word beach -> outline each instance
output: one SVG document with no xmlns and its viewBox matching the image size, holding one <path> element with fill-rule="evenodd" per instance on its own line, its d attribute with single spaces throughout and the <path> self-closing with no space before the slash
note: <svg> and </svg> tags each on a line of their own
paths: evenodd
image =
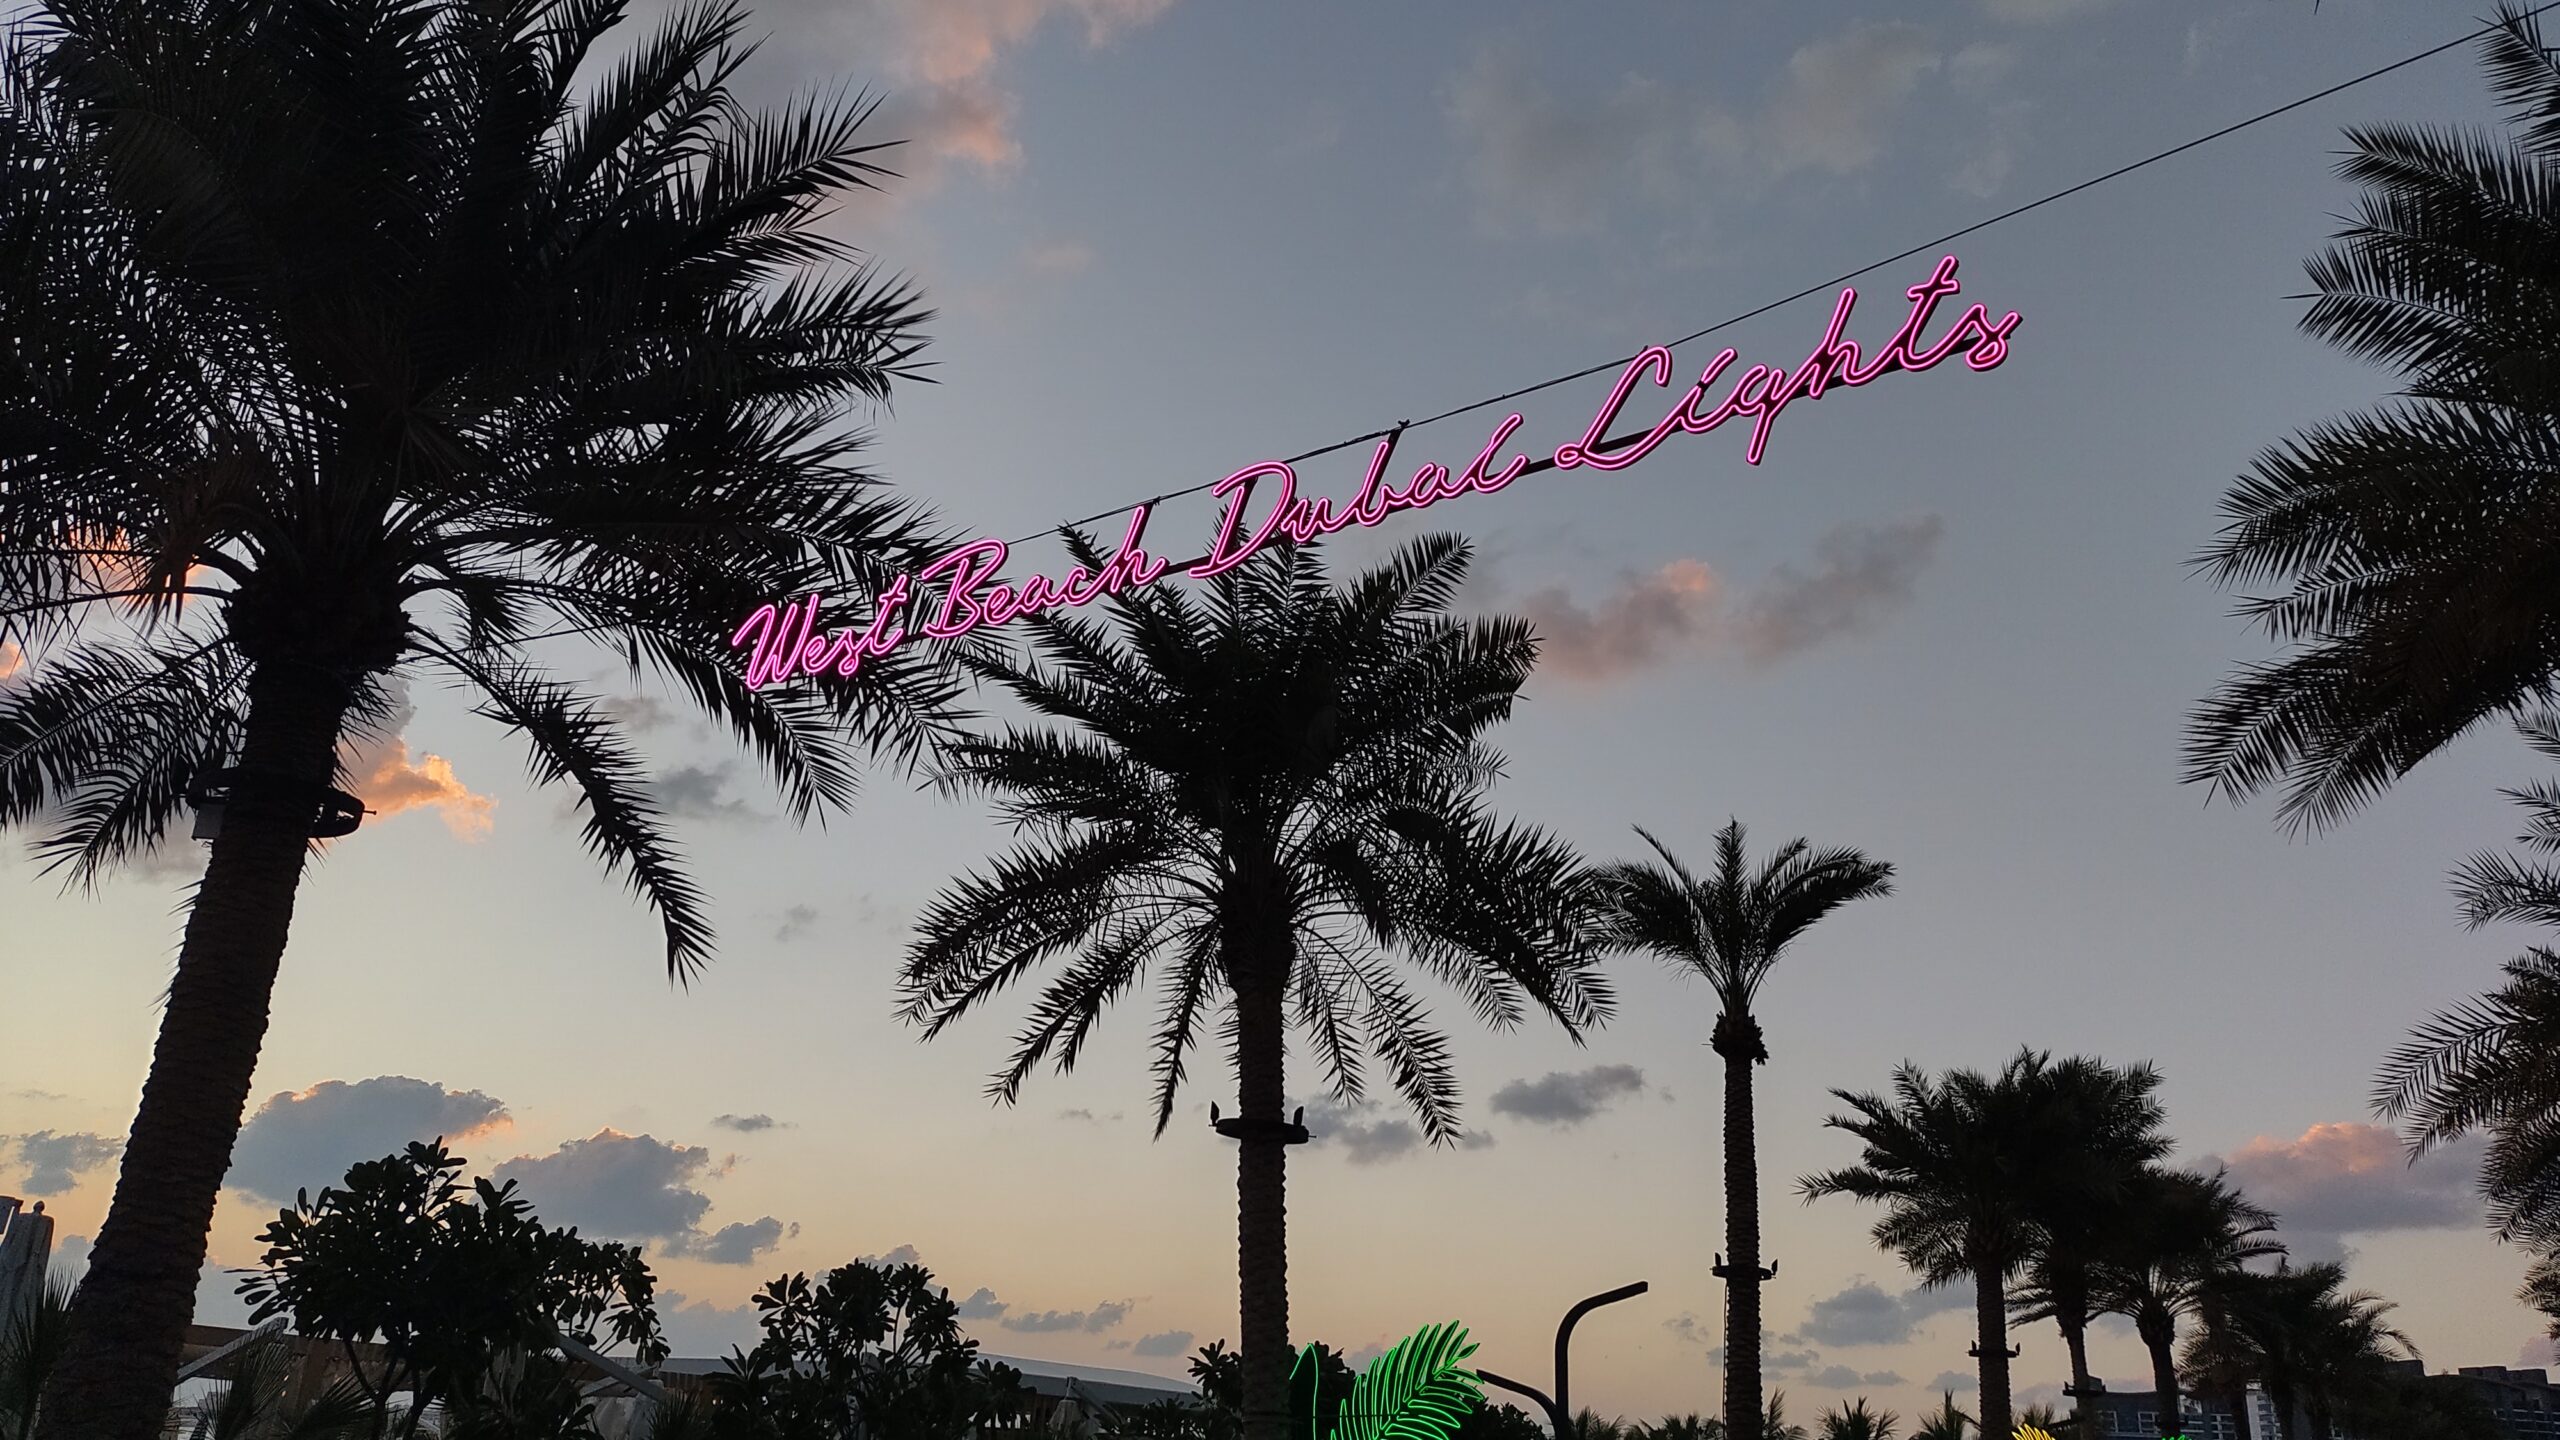
<svg viewBox="0 0 2560 1440">
<path fill-rule="evenodd" d="M 1738 419 L 1752 424 L 1745 462 L 1760 464 L 1780 413 L 1797 400 L 1819 400 L 1827 390 L 1861 387 L 1894 370 L 1919 373 L 1961 353 L 1970 369 L 1984 372 L 2002 364 L 2020 317 L 2014 310 L 1994 320 L 1982 304 L 1973 304 L 1933 343 L 1922 338 L 1941 302 L 1958 293 L 1956 256 L 1942 257 L 1928 281 L 1904 292 L 1911 306 L 1898 331 L 1868 360 L 1844 334 L 1859 292 L 1844 288 L 1823 337 L 1795 368 L 1754 364 L 1732 379 L 1721 400 L 1707 404 L 1739 356 L 1729 348 L 1716 355 L 1675 403 L 1643 434 L 1606 438 L 1640 385 L 1671 386 L 1675 362 L 1668 347 L 1649 347 L 1629 363 L 1579 439 L 1559 446 L 1543 465 L 1520 453 L 1494 468 L 1524 416 L 1510 413 L 1463 471 L 1425 463 L 1401 487 L 1387 479 L 1398 435 L 1379 441 L 1358 494 L 1344 502 L 1298 495 L 1298 477 L 1290 464 L 1268 460 L 1234 471 L 1211 489 L 1225 504 L 1209 550 L 1182 572 L 1193 578 L 1214 578 L 1283 538 L 1297 544 L 1467 494 L 1492 494 L 1536 468 L 1619 470 L 1643 460 L 1676 434 L 1703 435 Z M 817 626 L 825 596 L 814 594 L 761 606 L 737 628 L 730 647 L 750 650 L 744 682 L 753 689 L 804 675 L 854 676 L 867 659 L 885 656 L 913 639 L 946 640 L 1055 608 L 1080 606 L 1157 582 L 1173 567 L 1144 548 L 1152 504 L 1136 506 L 1115 552 L 1097 569 L 1002 580 L 1009 546 L 993 538 L 974 540 L 895 580 L 873 599 L 866 623 L 828 632 Z M 1247 525 L 1257 490 L 1267 484 L 1269 503 L 1258 523 Z"/>
</svg>

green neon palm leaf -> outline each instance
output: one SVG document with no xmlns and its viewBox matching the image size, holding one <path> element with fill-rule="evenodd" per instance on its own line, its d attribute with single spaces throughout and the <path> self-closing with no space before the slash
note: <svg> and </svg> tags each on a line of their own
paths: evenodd
<svg viewBox="0 0 2560 1440">
<path fill-rule="evenodd" d="M 1464 1362 L 1477 1351 L 1461 1326 L 1452 1323 L 1424 1328 L 1374 1360 L 1358 1380 L 1329 1440 L 1452 1440 L 1466 1411 L 1483 1401 L 1480 1383 Z"/>
</svg>

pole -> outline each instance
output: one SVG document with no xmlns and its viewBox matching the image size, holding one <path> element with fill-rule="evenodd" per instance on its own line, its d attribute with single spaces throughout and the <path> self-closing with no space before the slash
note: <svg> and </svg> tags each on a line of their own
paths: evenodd
<svg viewBox="0 0 2560 1440">
<path fill-rule="evenodd" d="M 1641 1281 L 1586 1298 L 1568 1310 L 1559 1325 L 1555 1341 L 1554 1362 L 1555 1376 L 1553 1396 L 1479 1367 L 1476 1372 L 1479 1379 L 1530 1398 L 1548 1414 L 1554 1440 L 1568 1440 L 1570 1430 L 1568 1349 L 1570 1337 L 1579 1319 L 1592 1310 L 1649 1292 L 1649 1284 Z"/>
</svg>

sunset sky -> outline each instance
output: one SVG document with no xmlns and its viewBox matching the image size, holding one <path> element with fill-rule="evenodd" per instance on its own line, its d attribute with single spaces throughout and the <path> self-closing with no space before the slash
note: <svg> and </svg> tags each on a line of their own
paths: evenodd
<svg viewBox="0 0 2560 1440">
<path fill-rule="evenodd" d="M 2445 872 L 2519 828 L 2499 790 L 2544 772 L 2511 734 L 2484 730 L 2333 832 L 2306 839 L 2177 782 L 2183 717 L 2235 663 L 2271 653 L 2186 562 L 2214 536 L 2221 492 L 2262 446 L 2388 393 L 2393 380 L 2301 337 L 2303 266 L 2354 199 L 2332 172 L 2346 126 L 2492 118 L 2467 47 L 1961 242 L 1963 299 L 2025 316 L 2002 368 L 1902 375 L 1786 413 L 1756 470 L 1734 426 L 1615 473 L 1556 471 L 1332 542 L 1340 566 L 1444 528 L 1478 547 L 1469 604 L 1536 620 L 1550 650 L 1507 734 L 1503 806 L 1606 858 L 1634 853 L 1638 823 L 1699 862 L 1729 815 L 1763 848 L 1798 834 L 1893 862 L 1899 892 L 1824 921 L 1764 989 L 1760 1103 L 1772 1381 L 1803 1414 L 1857 1392 L 1906 1414 L 1971 1379 L 1964 1295 L 1918 1294 L 1848 1200 L 1801 1205 L 1794 1178 L 1856 1159 L 1828 1091 L 1881 1089 L 1896 1065 L 1992 1067 L 2021 1046 L 2159 1063 L 2181 1163 L 2225 1162 L 2303 1256 L 2348 1256 L 2352 1283 L 2386 1294 L 2432 1368 L 2542 1361 L 2538 1320 L 2512 1298 L 2524 1261 L 2485 1234 L 2465 1152 L 2410 1168 L 2366 1108 L 2374 1070 L 2398 1037 L 2538 936 L 2461 930 Z M 904 177 L 829 222 L 928 292 L 936 376 L 879 418 L 877 467 L 956 526 L 1007 538 L 1631 353 L 2462 32 L 2475 8 L 2300 0 L 1944 0 L 1934 3 L 1219 5 L 1200 0 L 766 0 L 749 88 L 873 87 Z M 533 789 L 510 737 L 425 683 L 399 741 L 355 758 L 377 818 L 311 865 L 212 1256 L 242 1266 L 273 1209 L 364 1160 L 434 1134 L 587 1233 L 647 1242 L 681 1355 L 752 1338 L 748 1294 L 771 1276 L 909 1248 L 946 1281 L 989 1351 L 1179 1374 L 1193 1347 L 1236 1334 L 1234 1147 L 1206 1129 L 1232 1078 L 1203 1065 L 1170 1132 L 1149 1138 L 1145 1003 L 1114 1018 L 1073 1076 L 1039 1075 L 1009 1110 L 982 1097 L 1027 1002 L 1017 996 L 925 1048 L 893 1015 L 895 973 L 914 913 L 1005 838 L 984 812 L 879 769 L 852 817 L 798 831 L 740 758 L 658 693 L 625 698 L 721 927 L 720 958 L 690 990 L 667 983 L 657 922 L 583 853 L 563 793 Z M 1293 1070 L 1320 1142 L 1291 1154 L 1292 1334 L 1362 1352 L 1441 1319 L 1470 1326 L 1491 1369 L 1543 1378 L 1555 1319 L 1580 1296 L 1643 1278 L 1652 1292 L 1582 1323 L 1575 1399 L 1629 1417 L 1717 1409 L 1720 1079 L 1703 988 L 1627 959 L 1618 1020 L 1579 1049 L 1547 1026 L 1489 1035 L 1444 994 L 1472 1140 L 1435 1151 L 1391 1105 L 1342 1113 Z M 0 1192 L 45 1199 L 74 1258 L 100 1221 L 145 1070 L 199 846 L 68 895 L 12 841 L 0 869 Z M 1829 315 L 1817 297 L 1680 351 L 1681 385 L 1727 343 L 1748 363 L 1801 361 Z M 1605 374 L 1524 402 L 1529 449 L 1573 440 L 1609 387 Z M 1882 344 L 1934 253 L 1868 278 L 1850 337 Z M 1501 410 L 1413 432 L 1399 458 L 1464 465 Z M 2065 1370 L 2058 1335 L 2019 1331 L 2021 1396 L 2050 1399 Z M 1202 496 L 1167 504 L 1149 538 L 1178 559 L 1216 517 Z M 2113 1388 L 2149 1388 L 2129 1327 L 2105 1325 L 2095 1355 Z M 1308 485 L 1352 493 L 1365 455 L 1349 450 L 1305 467 Z M 561 671 L 624 690 L 611 659 L 561 642 Z M 216 1276 L 198 1318 L 245 1314 Z"/>
</svg>

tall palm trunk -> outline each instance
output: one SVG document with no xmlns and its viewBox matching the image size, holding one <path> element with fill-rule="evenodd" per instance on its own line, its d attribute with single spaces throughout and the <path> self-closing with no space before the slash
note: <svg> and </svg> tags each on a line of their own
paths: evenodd
<svg viewBox="0 0 2560 1440">
<path fill-rule="evenodd" d="M 2248 1401 L 2248 1392 L 2245 1384 L 2228 1392 L 2226 1399 L 2233 1415 L 2236 1440 L 2254 1440 L 2254 1419 Z"/>
<path fill-rule="evenodd" d="M 2013 1433 L 2011 1383 L 2007 1336 L 2007 1312 L 2004 1267 L 1993 1263 L 1976 1266 L 1978 1371 L 1981 1400 L 1980 1431 L 1984 1437 L 2007 1437 Z"/>
<path fill-rule="evenodd" d="M 2294 1388 L 2291 1384 L 2269 1380 L 2265 1383 L 2281 1435 L 2281 1440 L 2301 1440 L 2301 1436 L 2307 1432 L 2306 1422 Z"/>
<path fill-rule="evenodd" d="M 1266 987 L 1238 993 L 1237 1055 L 1242 1116 L 1263 1129 L 1240 1142 L 1238 1181 L 1239 1203 L 1240 1349 L 1245 1440 L 1287 1440 L 1290 1417 L 1285 1181 L 1285 1144 L 1272 1133 L 1284 1122 L 1285 1015 L 1279 974 Z"/>
<path fill-rule="evenodd" d="M 171 1399 L 216 1201 L 251 1088 L 318 802 L 330 779 L 348 695 L 343 685 L 307 668 L 265 665 L 252 678 L 240 768 L 191 911 L 150 1069 L 109 1210 L 95 1242 L 74 1310 L 68 1348 L 47 1390 L 39 1440 L 156 1440 Z"/>
<path fill-rule="evenodd" d="M 2097 1433 L 2093 1400 L 2093 1379 L 2087 1363 L 2086 1336 L 2088 1320 L 2085 1301 L 2075 1296 L 2057 1305 L 2057 1322 L 2065 1340 L 2074 1396 L 2073 1431 L 2084 1440 L 2093 1440 Z"/>
<path fill-rule="evenodd" d="M 2173 1433 L 2175 1424 L 2182 1416 L 2181 1394 L 2174 1356 L 2175 1318 L 2164 1308 L 2145 1304 L 2136 1317 L 2137 1331 L 2148 1352 L 2152 1365 L 2156 1399 L 2162 1419 L 2163 1434 Z"/>
<path fill-rule="evenodd" d="M 1768 1059 L 1761 1029 L 1748 1013 L 1735 1006 L 1718 1017 L 1712 1044 L 1725 1065 L 1724 1126 L 1727 1275 L 1727 1313 L 1724 1391 L 1726 1433 L 1731 1440 L 1762 1440 L 1764 1427 L 1761 1364 L 1760 1230 L 1757 1200 L 1756 1142 L 1752 1066 Z"/>
</svg>

